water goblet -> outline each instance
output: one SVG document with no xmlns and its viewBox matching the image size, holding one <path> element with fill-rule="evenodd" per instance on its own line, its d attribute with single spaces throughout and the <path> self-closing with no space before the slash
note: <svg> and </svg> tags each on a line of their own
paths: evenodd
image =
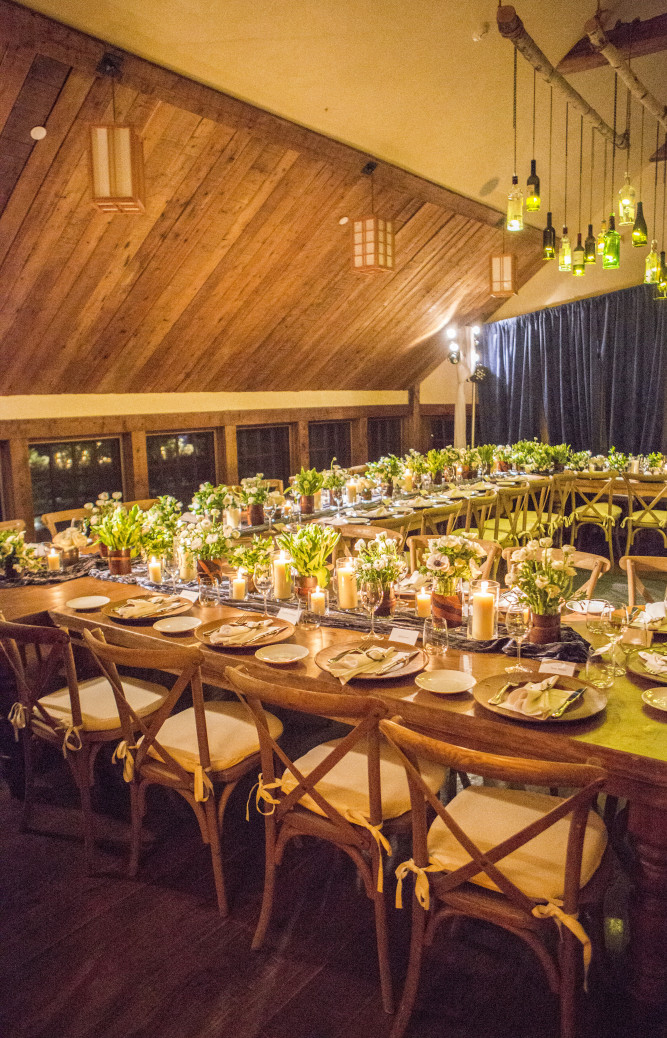
<svg viewBox="0 0 667 1038">
<path fill-rule="evenodd" d="M 269 498 L 264 506 L 265 515 L 267 516 L 269 525 L 268 531 L 269 535 L 272 531 L 273 522 L 277 509 L 277 504 Z"/>
<path fill-rule="evenodd" d="M 341 515 L 343 499 L 343 488 L 338 486 L 333 488 L 332 492 L 333 502 L 337 509 L 337 517 Z"/>
<path fill-rule="evenodd" d="M 422 639 L 424 651 L 431 661 L 436 658 L 443 656 L 447 651 L 449 644 L 447 623 L 445 619 L 431 617 L 424 620 Z"/>
<path fill-rule="evenodd" d="M 176 595 L 176 580 L 180 572 L 180 567 L 178 555 L 174 554 L 165 554 L 162 558 L 162 568 L 164 577 L 172 582 L 172 593 Z"/>
<path fill-rule="evenodd" d="M 268 594 L 271 589 L 273 581 L 272 568 L 270 562 L 259 563 L 254 567 L 253 574 L 254 583 L 257 590 L 263 597 L 264 611 L 264 615 L 268 616 L 267 600 Z"/>
<path fill-rule="evenodd" d="M 610 637 L 610 652 L 609 657 L 613 675 L 620 676 L 625 673 L 625 668 L 618 665 L 615 660 L 616 648 L 622 637 L 623 633 L 623 612 L 620 610 L 615 610 L 611 603 L 606 602 L 601 614 L 602 632 Z M 627 622 L 624 629 L 627 630 Z"/>
<path fill-rule="evenodd" d="M 369 613 L 370 625 L 370 635 L 373 640 L 376 636 L 375 631 L 375 612 L 382 601 L 383 597 L 383 588 L 381 583 L 377 580 L 363 581 L 360 588 L 362 603 Z"/>
<path fill-rule="evenodd" d="M 528 676 L 532 671 L 521 662 L 521 648 L 530 627 L 530 615 L 529 608 L 522 602 L 513 602 L 508 605 L 505 615 L 505 625 L 508 632 L 514 639 L 517 647 L 517 663 L 506 668 L 507 673 L 519 676 Z"/>
</svg>

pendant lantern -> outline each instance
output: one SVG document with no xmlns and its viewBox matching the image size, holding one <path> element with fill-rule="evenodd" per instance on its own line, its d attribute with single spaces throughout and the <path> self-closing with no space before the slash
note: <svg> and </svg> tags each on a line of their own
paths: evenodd
<svg viewBox="0 0 667 1038">
<path fill-rule="evenodd" d="M 495 298 L 508 298 L 518 293 L 517 282 L 517 260 L 515 255 L 507 251 L 505 247 L 505 225 L 503 221 L 502 232 L 502 241 L 500 254 L 492 255 L 490 259 L 490 295 Z"/>
<path fill-rule="evenodd" d="M 145 212 L 144 195 L 144 171 L 142 142 L 133 126 L 117 124 L 115 116 L 115 80 L 120 78 L 122 65 L 119 56 L 106 53 L 96 68 L 99 74 L 111 78 L 113 118 L 112 124 L 100 124 L 91 126 L 91 171 L 93 204 L 102 211 L 107 212 L 140 214 Z"/>
<path fill-rule="evenodd" d="M 353 221 L 353 269 L 361 273 L 394 270 L 394 238 L 393 221 L 375 215 L 373 173 L 378 163 L 370 162 L 363 168 L 362 173 L 370 178 L 371 192 L 371 215 Z"/>
</svg>

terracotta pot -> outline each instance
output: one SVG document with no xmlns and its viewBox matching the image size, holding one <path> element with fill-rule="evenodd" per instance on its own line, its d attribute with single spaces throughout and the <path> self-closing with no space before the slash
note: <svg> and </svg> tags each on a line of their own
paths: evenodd
<svg viewBox="0 0 667 1038">
<path fill-rule="evenodd" d="M 59 549 L 61 560 L 61 564 L 63 568 L 68 568 L 75 565 L 79 560 L 79 549 L 76 547 L 71 547 L 69 548 L 63 548 Z"/>
<path fill-rule="evenodd" d="M 552 615 L 544 615 L 536 614 L 531 612 L 531 626 L 527 634 L 526 641 L 539 644 L 556 642 L 561 640 L 561 621 L 560 614 Z"/>
<path fill-rule="evenodd" d="M 197 559 L 197 572 L 198 578 L 201 582 L 210 584 L 219 583 L 222 576 L 225 563 L 223 559 L 220 558 L 216 559 Z"/>
<path fill-rule="evenodd" d="M 362 500 L 367 501 L 372 500 L 372 490 L 368 489 L 362 490 L 360 495 Z"/>
<path fill-rule="evenodd" d="M 465 480 L 472 478 L 472 470 L 470 466 L 463 466 L 461 472 L 461 478 Z"/>
<path fill-rule="evenodd" d="M 109 572 L 113 575 L 129 575 L 132 571 L 131 548 L 125 548 L 123 549 L 108 549 L 108 554 Z"/>
<path fill-rule="evenodd" d="M 307 601 L 308 593 L 314 591 L 318 585 L 318 581 L 316 576 L 308 576 L 294 575 L 293 582 L 294 590 L 298 598 Z"/>
<path fill-rule="evenodd" d="M 392 584 L 390 587 L 384 589 L 382 599 L 375 611 L 375 616 L 392 616 L 396 605 L 396 595 L 395 588 Z"/>
<path fill-rule="evenodd" d="M 100 542 L 97 542 L 97 548 L 99 555 L 103 558 L 108 558 L 108 547 Z"/>
<path fill-rule="evenodd" d="M 463 608 L 462 597 L 459 591 L 446 595 L 440 594 L 434 591 L 432 594 L 432 615 L 437 619 L 443 619 L 447 621 L 448 626 L 457 627 L 462 625 L 463 621 Z"/>
<path fill-rule="evenodd" d="M 503 461 L 497 461 L 497 468 L 499 472 L 505 472 L 509 471 L 509 466 L 507 462 Z"/>
<path fill-rule="evenodd" d="M 261 504 L 250 504 L 248 507 L 248 521 L 250 526 L 264 525 L 264 506 Z"/>
<path fill-rule="evenodd" d="M 299 499 L 299 508 L 301 513 L 305 515 L 311 515 L 315 511 L 314 502 L 314 495 L 301 495 Z"/>
<path fill-rule="evenodd" d="M 553 467 L 554 472 L 560 472 L 564 471 L 564 463 L 558 462 L 554 462 Z"/>
</svg>

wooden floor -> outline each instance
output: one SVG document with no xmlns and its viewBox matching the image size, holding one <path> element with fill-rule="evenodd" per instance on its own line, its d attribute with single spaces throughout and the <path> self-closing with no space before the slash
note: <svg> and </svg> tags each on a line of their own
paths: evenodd
<svg viewBox="0 0 667 1038">
<path fill-rule="evenodd" d="M 51 758 L 42 777 L 34 833 L 18 833 L 20 804 L 3 785 L 0 790 L 1 910 L 0 921 L 0 1035 L 4 1038 L 275 1038 L 375 1038 L 388 1035 L 389 1020 L 381 1010 L 377 983 L 371 906 L 359 888 L 352 864 L 332 849 L 306 845 L 288 852 L 281 877 L 268 950 L 254 954 L 249 947 L 258 913 L 262 879 L 262 825 L 253 808 L 249 824 L 244 819 L 248 785 L 235 791 L 223 850 L 233 912 L 223 921 L 216 912 L 210 863 L 187 805 L 157 790 L 150 804 L 140 879 L 133 881 L 124 878 L 127 797 L 117 769 L 102 759 L 97 785 L 105 788 L 98 828 L 105 841 L 99 853 L 100 875 L 84 876 L 75 797 L 62 762 Z M 513 939 L 485 926 L 468 924 L 446 955 L 441 946 L 431 955 L 418 1007 L 407 1035 L 414 1038 L 551 1038 L 557 1035 L 557 1008 L 543 986 L 536 961 Z M 581 1034 L 587 1038 L 629 1038 L 634 1033 L 625 1020 L 623 996 L 611 962 L 605 974 L 592 970 L 590 996 L 580 1008 Z M 407 948 L 409 912 L 391 912 L 396 979 L 402 980 Z M 393 877 L 387 877 L 387 887 L 393 894 Z"/>
</svg>

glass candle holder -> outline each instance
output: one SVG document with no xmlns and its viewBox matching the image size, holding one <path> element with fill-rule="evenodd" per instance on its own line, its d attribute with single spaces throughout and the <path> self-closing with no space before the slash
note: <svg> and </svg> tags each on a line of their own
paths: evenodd
<svg viewBox="0 0 667 1038">
<path fill-rule="evenodd" d="M 271 555 L 274 599 L 279 600 L 287 600 L 291 598 L 293 593 L 292 582 L 292 561 L 289 555 L 283 551 Z"/>
<path fill-rule="evenodd" d="M 147 571 L 149 581 L 156 584 L 162 584 L 162 559 L 155 557 L 151 557 L 148 562 Z"/>
<path fill-rule="evenodd" d="M 231 599 L 240 601 L 245 600 L 248 590 L 248 583 L 246 571 L 240 568 L 230 579 L 230 591 Z"/>
<path fill-rule="evenodd" d="M 498 610 L 500 590 L 500 585 L 497 581 L 485 580 L 472 580 L 470 583 L 468 599 L 468 638 L 482 641 L 495 639 L 498 634 Z"/>
<path fill-rule="evenodd" d="M 47 568 L 49 572 L 53 572 L 56 573 L 61 571 L 61 556 L 59 550 L 53 546 L 48 553 L 44 556 Z"/>
<path fill-rule="evenodd" d="M 335 581 L 338 609 L 345 611 L 357 610 L 359 603 L 359 597 L 356 576 L 356 560 L 351 557 L 341 557 L 336 561 L 335 572 Z"/>
<path fill-rule="evenodd" d="M 304 623 L 314 626 L 319 626 L 323 618 L 329 613 L 329 590 L 317 587 L 308 592 L 307 601 L 307 608 L 306 615 L 302 618 Z"/>
</svg>

